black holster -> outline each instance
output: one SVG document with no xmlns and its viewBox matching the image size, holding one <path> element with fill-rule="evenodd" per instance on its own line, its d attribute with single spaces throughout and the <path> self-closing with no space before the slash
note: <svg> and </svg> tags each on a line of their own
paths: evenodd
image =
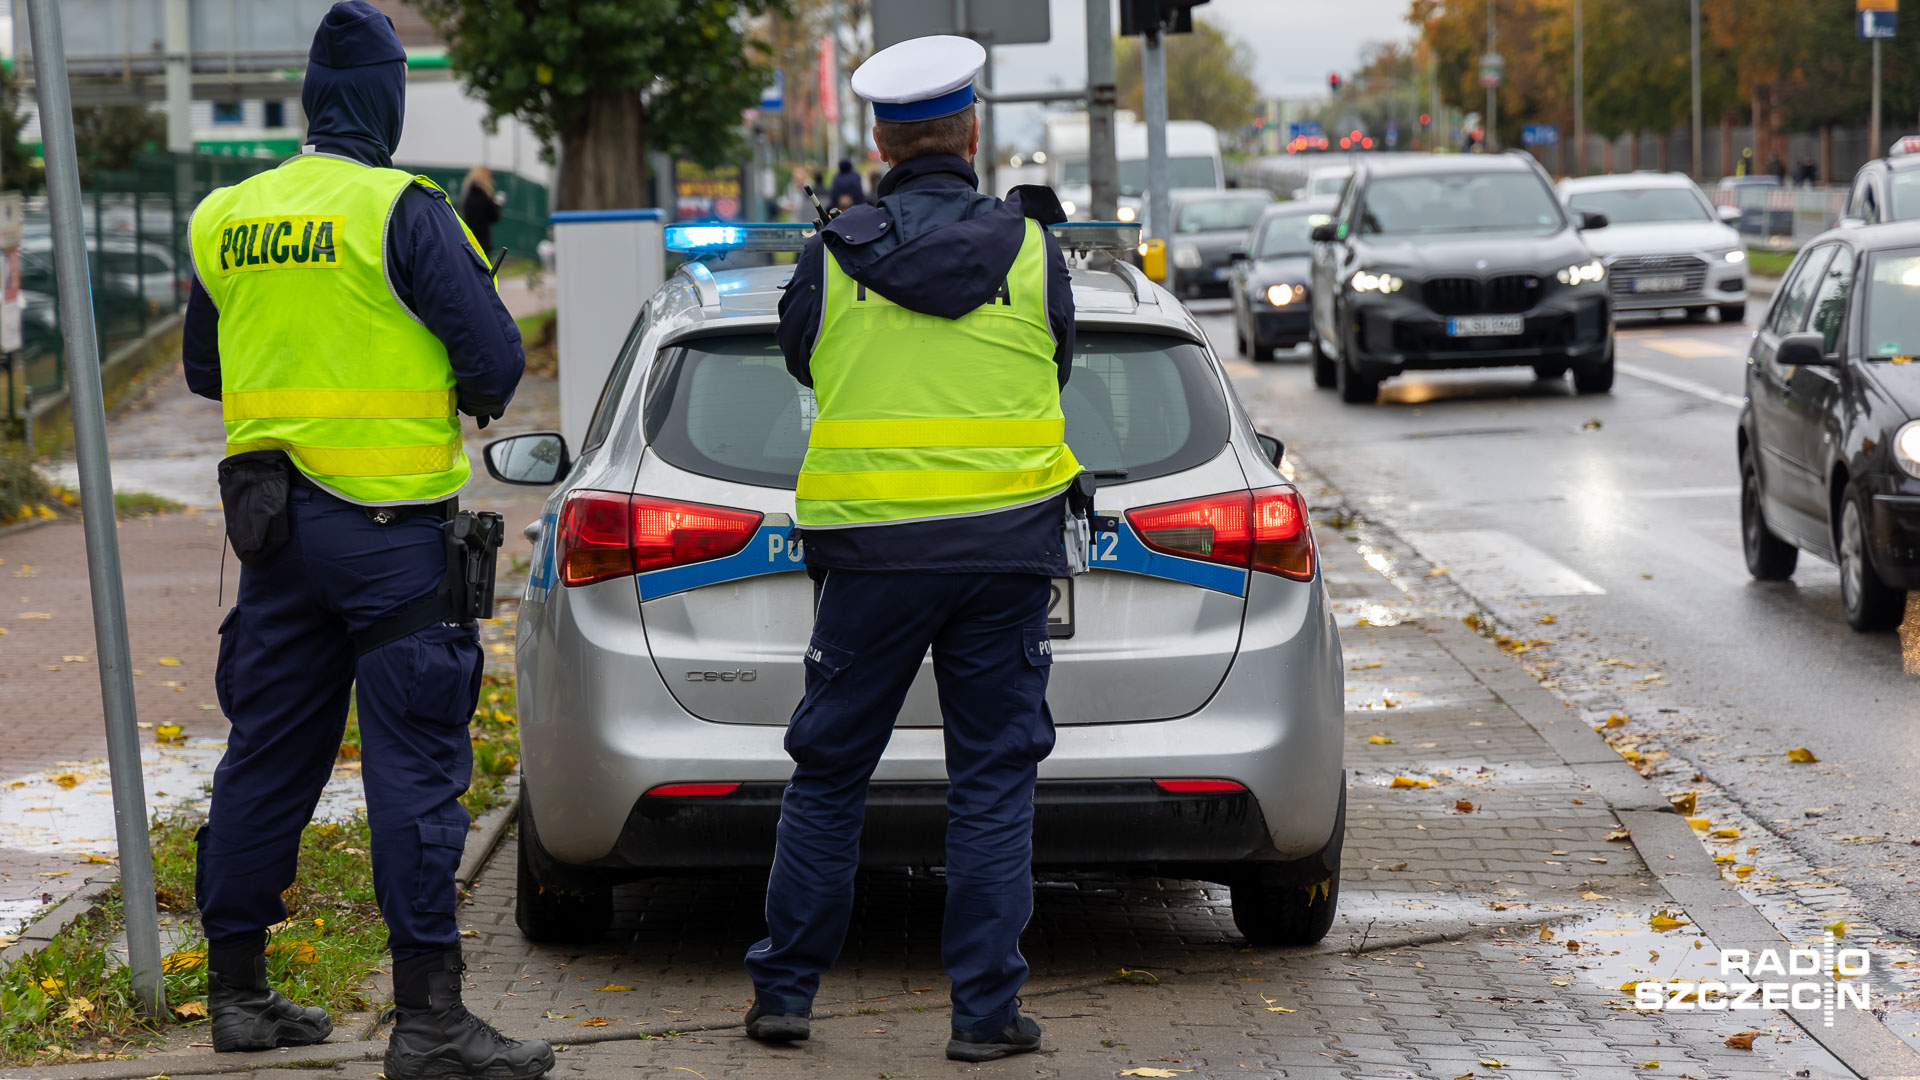
<svg viewBox="0 0 1920 1080">
<path fill-rule="evenodd" d="M 439 623 L 471 624 L 474 620 L 493 618 L 497 553 L 504 541 L 504 520 L 499 513 L 482 511 L 455 511 L 443 526 L 447 552 L 447 571 L 439 587 L 431 597 L 351 636 L 356 655 L 361 655 Z"/>
<path fill-rule="evenodd" d="M 245 564 L 258 564 L 267 561 L 284 546 L 290 535 L 288 506 L 292 467 L 285 453 L 278 450 L 260 450 L 234 455 L 223 459 L 218 465 L 218 478 L 227 536 L 238 558 Z"/>
</svg>

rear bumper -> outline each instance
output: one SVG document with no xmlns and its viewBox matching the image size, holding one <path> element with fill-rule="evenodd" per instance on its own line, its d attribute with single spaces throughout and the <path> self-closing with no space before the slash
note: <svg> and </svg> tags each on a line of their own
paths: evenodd
<svg viewBox="0 0 1920 1080">
<path fill-rule="evenodd" d="M 1311 312 L 1307 304 L 1290 305 L 1287 309 L 1277 309 L 1261 300 L 1253 305 L 1253 337 L 1259 344 L 1277 346 L 1297 345 L 1308 341 L 1311 325 Z"/>
<path fill-rule="evenodd" d="M 1168 794 L 1148 780 L 1076 781 L 1040 781 L 1035 790 L 1034 864 L 1043 867 L 1148 867 L 1241 862 L 1271 850 L 1266 824 L 1253 795 L 1245 791 L 1217 794 Z M 730 796 L 689 798 L 642 796 L 629 814 L 613 852 L 595 866 L 634 873 L 705 869 L 763 867 L 771 864 L 784 784 L 771 782 L 745 783 Z M 946 784 L 927 782 L 875 782 L 870 789 L 862 838 L 862 863 L 871 866 L 925 866 L 945 863 Z"/>
<path fill-rule="evenodd" d="M 1207 264 L 1195 269 L 1183 269 L 1175 268 L 1170 271 L 1169 291 L 1182 298 L 1217 298 L 1230 296 L 1230 282 L 1224 277 L 1216 277 L 1216 273 L 1224 273 L 1231 263 Z"/>
<path fill-rule="evenodd" d="M 1701 309 L 1745 303 L 1748 299 L 1744 269 L 1736 265 L 1719 272 L 1719 278 L 1710 278 L 1703 288 L 1681 293 L 1637 294 L 1625 292 L 1613 292 L 1611 301 L 1616 312 L 1663 310 L 1678 308 Z"/>
<path fill-rule="evenodd" d="M 1386 378 L 1410 370 L 1434 370 L 1531 365 L 1544 362 L 1561 362 L 1578 368 L 1603 362 L 1608 357 L 1612 310 L 1609 301 L 1601 295 L 1570 297 L 1562 293 L 1523 314 L 1523 332 L 1513 335 L 1466 338 L 1448 337 L 1448 318 L 1432 312 L 1417 301 L 1396 298 L 1371 302 L 1352 310 L 1350 333 L 1356 368 L 1368 378 Z"/>
</svg>

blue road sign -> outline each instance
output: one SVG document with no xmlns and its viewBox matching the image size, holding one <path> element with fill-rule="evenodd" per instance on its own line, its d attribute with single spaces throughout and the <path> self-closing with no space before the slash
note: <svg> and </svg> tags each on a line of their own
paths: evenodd
<svg viewBox="0 0 1920 1080">
<path fill-rule="evenodd" d="M 1393 147 L 1397 145 L 1399 131 L 1397 122 L 1389 121 L 1385 128 L 1385 142 L 1388 147 Z"/>
<path fill-rule="evenodd" d="M 1288 134 L 1289 140 L 1300 137 L 1317 138 L 1323 135 L 1322 125 L 1316 121 L 1306 121 L 1288 123 Z"/>
<path fill-rule="evenodd" d="M 762 111 L 777 112 L 783 110 L 784 88 L 784 71 L 776 69 L 773 73 L 773 82 L 762 91 L 759 107 Z"/>
<path fill-rule="evenodd" d="M 1545 147 L 1559 145 L 1559 130 L 1556 124 L 1534 124 L 1523 126 L 1523 147 Z"/>
<path fill-rule="evenodd" d="M 1897 37 L 1898 12 L 1892 11 L 1880 11 L 1868 10 L 1858 12 L 1857 37 L 1862 40 L 1878 40 L 1893 39 Z"/>
</svg>

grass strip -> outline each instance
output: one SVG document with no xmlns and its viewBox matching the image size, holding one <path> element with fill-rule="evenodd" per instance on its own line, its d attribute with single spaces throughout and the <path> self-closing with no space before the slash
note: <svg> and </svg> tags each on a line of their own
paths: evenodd
<svg viewBox="0 0 1920 1080">
<path fill-rule="evenodd" d="M 159 1043 L 171 1027 L 206 1024 L 206 950 L 194 901 L 195 835 L 203 819 L 198 813 L 178 813 L 156 818 L 150 828 L 158 905 L 163 915 L 163 938 L 172 944 L 162 963 L 173 1023 L 157 1022 L 139 1013 L 124 957 L 112 944 L 125 933 L 120 886 L 112 886 L 95 909 L 66 928 L 45 947 L 0 972 L 0 1065 L 46 1065 L 131 1058 Z M 371 883 L 371 832 L 363 815 L 347 821 L 311 824 L 302 832 L 295 883 L 282 895 L 289 917 L 273 929 L 268 948 L 269 978 L 276 989 L 302 1004 L 321 1006 L 334 1013 L 365 1011 L 385 1002 L 371 980 L 387 957 L 387 934 Z M 476 816 L 502 804 L 518 758 L 517 700 L 511 672 L 486 674 L 470 733 L 474 750 L 473 782 L 461 802 Z M 358 725 L 351 720 L 338 758 L 342 764 L 358 763 L 360 748 Z"/>
</svg>

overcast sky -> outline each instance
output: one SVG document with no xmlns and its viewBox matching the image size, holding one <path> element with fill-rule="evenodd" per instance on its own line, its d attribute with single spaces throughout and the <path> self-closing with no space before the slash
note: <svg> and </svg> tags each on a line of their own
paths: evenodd
<svg viewBox="0 0 1920 1080">
<path fill-rule="evenodd" d="M 1332 70 L 1351 71 L 1365 46 L 1373 42 L 1408 39 L 1412 30 L 1404 20 L 1409 0 L 1212 0 L 1196 10 L 1198 16 L 1219 25 L 1251 47 L 1256 58 L 1255 78 L 1265 95 L 1283 97 L 1308 96 L 1324 91 L 1326 74 Z M 1050 0 L 1052 41 L 1045 45 L 1003 46 L 995 48 L 995 81 L 1006 92 L 1085 86 L 1085 0 Z M 996 112 L 1004 143 L 1038 139 L 1040 128 L 1037 107 L 1004 107 Z"/>
</svg>

